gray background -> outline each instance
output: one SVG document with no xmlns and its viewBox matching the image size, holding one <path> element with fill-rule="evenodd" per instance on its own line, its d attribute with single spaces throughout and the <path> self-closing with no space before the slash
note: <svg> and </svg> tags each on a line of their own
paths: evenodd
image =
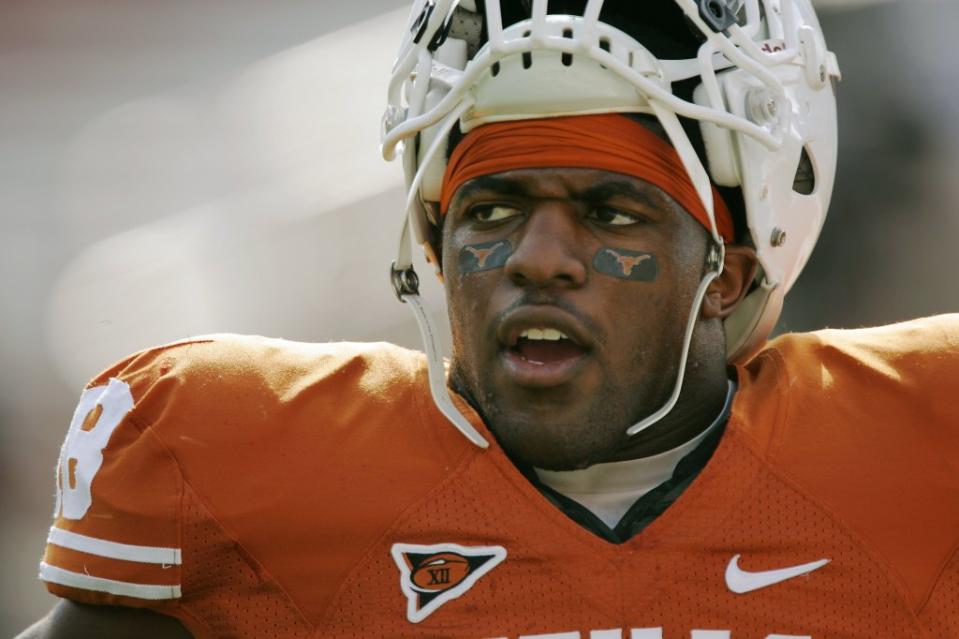
<svg viewBox="0 0 959 639">
<path fill-rule="evenodd" d="M 222 1 L 8 0 L 0 4 L 0 453 L 0 637 L 12 634 L 46 611 L 53 601 L 34 578 L 53 504 L 53 471 L 58 449 L 82 385 L 94 372 L 135 349 L 193 334 L 242 331 L 311 341 L 387 339 L 418 347 L 417 332 L 408 311 L 395 301 L 385 278 L 394 249 L 402 194 L 399 167 L 379 161 L 377 131 L 388 72 L 405 15 L 404 2 Z M 959 69 L 954 60 L 958 3 L 914 0 L 880 2 L 820 1 L 829 46 L 837 53 L 846 78 L 840 86 L 840 163 L 837 189 L 821 242 L 788 300 L 780 331 L 880 324 L 959 308 L 954 245 L 959 237 Z M 425 276 L 432 308 L 443 317 L 438 286 Z"/>
</svg>

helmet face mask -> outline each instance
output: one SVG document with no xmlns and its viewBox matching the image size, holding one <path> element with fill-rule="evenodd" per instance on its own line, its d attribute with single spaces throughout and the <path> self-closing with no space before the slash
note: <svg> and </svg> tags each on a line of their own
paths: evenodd
<svg viewBox="0 0 959 639">
<path fill-rule="evenodd" d="M 742 360 L 754 353 L 773 329 L 784 299 L 814 247 L 828 207 L 836 165 L 837 133 L 833 81 L 839 78 L 838 64 L 827 48 L 810 0 L 607 0 L 415 0 L 392 76 L 383 124 L 382 151 L 387 160 L 402 152 L 408 192 L 406 221 L 395 270 L 411 269 L 410 226 L 419 244 L 427 243 L 436 218 L 450 132 L 458 126 L 464 133 L 489 122 L 612 112 L 655 115 L 680 158 L 711 220 L 713 238 L 721 245 L 713 214 L 712 185 L 741 189 L 746 229 L 741 239 L 755 248 L 760 266 L 754 288 L 737 310 L 725 320 L 728 361 Z M 798 170 L 807 182 L 796 189 Z"/>
</svg>

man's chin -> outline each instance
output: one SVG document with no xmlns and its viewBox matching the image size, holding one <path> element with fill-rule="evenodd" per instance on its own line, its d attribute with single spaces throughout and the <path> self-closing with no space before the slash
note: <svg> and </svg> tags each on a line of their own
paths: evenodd
<svg viewBox="0 0 959 639">
<path fill-rule="evenodd" d="M 629 424 L 611 429 L 610 424 L 626 423 L 615 415 L 609 402 L 595 401 L 595 395 L 573 385 L 531 389 L 511 384 L 498 384 L 491 380 L 480 386 L 493 391 L 479 394 L 458 370 L 454 369 L 450 384 L 478 413 L 504 450 L 514 461 L 548 470 L 572 470 L 586 467 L 599 462 L 623 446 L 628 439 L 625 432 Z"/>
<path fill-rule="evenodd" d="M 510 415 L 509 419 L 503 419 L 503 415 L 486 423 L 506 453 L 515 461 L 546 470 L 564 471 L 584 468 L 599 462 L 621 446 L 625 438 L 625 427 L 619 435 L 583 427 L 591 422 L 587 419 L 571 421 L 568 411 L 565 415 L 552 415 L 553 419 L 537 414 Z"/>
</svg>

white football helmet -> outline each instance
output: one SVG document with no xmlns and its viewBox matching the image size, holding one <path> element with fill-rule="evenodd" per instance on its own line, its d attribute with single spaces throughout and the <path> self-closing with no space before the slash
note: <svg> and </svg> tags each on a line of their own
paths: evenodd
<svg viewBox="0 0 959 639">
<path fill-rule="evenodd" d="M 633 435 L 665 415 L 679 396 L 692 329 L 705 287 L 721 270 L 722 244 L 715 226 L 710 180 L 718 186 L 741 188 L 749 237 L 740 238 L 754 244 L 761 267 L 754 286 L 736 312 L 724 321 L 729 362 L 740 361 L 754 353 L 769 335 L 781 311 L 783 299 L 807 261 L 822 228 L 833 186 L 838 148 L 834 83 L 840 76 L 837 59 L 828 49 L 810 0 L 584 0 L 579 14 L 551 12 L 548 0 L 415 0 L 391 80 L 382 131 L 382 153 L 391 160 L 401 147 L 408 191 L 407 217 L 392 274 L 397 294 L 416 310 L 430 362 L 432 394 L 441 410 L 477 445 L 486 442 L 451 404 L 431 324 L 419 301 L 408 228 L 435 262 L 427 238 L 437 215 L 449 133 L 458 124 L 464 133 L 484 123 L 554 116 L 615 112 L 651 114 L 658 119 L 679 155 L 709 214 L 718 254 L 712 256 L 716 269 L 703 280 L 689 321 L 676 388 L 668 405 L 628 431 Z M 604 19 L 604 5 L 616 5 L 640 19 L 651 5 L 675 4 L 700 42 L 697 56 L 686 59 L 659 59 L 645 44 Z M 699 157 L 679 118 L 698 121 L 705 158 Z M 673 92 L 676 85 L 695 79 L 699 84 L 686 100 Z"/>
</svg>

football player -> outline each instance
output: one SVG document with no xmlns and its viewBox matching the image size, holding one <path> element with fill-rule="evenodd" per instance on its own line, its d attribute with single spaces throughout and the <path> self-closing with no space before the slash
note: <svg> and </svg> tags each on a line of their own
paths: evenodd
<svg viewBox="0 0 959 639">
<path fill-rule="evenodd" d="M 382 131 L 385 157 L 401 155 L 408 183 L 407 221 L 391 273 L 396 291 L 420 321 L 426 354 L 382 344 L 298 344 L 256 337 L 220 336 L 187 340 L 137 353 L 96 377 L 83 392 L 59 458 L 57 507 L 39 577 L 62 601 L 26 637 L 372 637 L 666 639 L 956 638 L 959 629 L 959 317 L 946 316 L 875 329 L 784 336 L 766 343 L 785 296 L 809 256 L 826 214 L 836 161 L 835 83 L 840 75 L 808 0 L 416 0 L 393 73 Z M 422 244 L 445 286 L 453 339 L 448 367 L 420 301 L 410 234 Z"/>
</svg>

